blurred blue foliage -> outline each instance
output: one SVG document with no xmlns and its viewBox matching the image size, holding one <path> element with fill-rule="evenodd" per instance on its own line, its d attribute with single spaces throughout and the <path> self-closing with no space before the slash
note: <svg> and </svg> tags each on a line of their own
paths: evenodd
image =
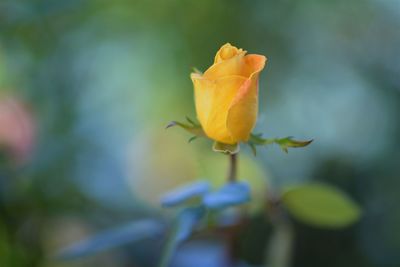
<svg viewBox="0 0 400 267">
<path fill-rule="evenodd" d="M 200 221 L 204 216 L 206 212 L 205 208 L 202 206 L 198 206 L 196 207 L 188 207 L 183 209 L 177 216 L 170 232 L 166 243 L 163 248 L 162 255 L 159 261 L 159 267 L 166 267 L 171 266 L 171 261 L 175 255 L 179 245 L 190 237 L 194 230 L 198 225 Z"/>
<path fill-rule="evenodd" d="M 65 260 L 75 259 L 87 256 L 130 243 L 142 241 L 149 238 L 152 239 L 160 238 L 165 230 L 165 225 L 159 221 L 148 219 L 137 221 L 102 232 L 72 245 L 59 252 L 58 258 Z"/>
<path fill-rule="evenodd" d="M 169 207 L 174 206 L 195 197 L 200 198 L 200 205 L 194 206 L 189 206 L 182 209 L 178 214 L 175 220 L 175 223 L 171 231 L 170 236 L 163 250 L 163 255 L 160 262 L 160 267 L 164 267 L 169 266 L 170 262 L 175 254 L 180 244 L 191 236 L 201 220 L 206 216 L 208 208 L 212 210 L 217 209 L 221 210 L 225 208 L 242 204 L 250 200 L 250 189 L 247 183 L 241 182 L 229 182 L 214 192 L 208 193 L 210 186 L 208 182 L 204 181 L 199 181 L 177 189 L 169 193 L 163 198 L 162 203 L 165 206 Z M 225 220 L 223 224 L 219 224 L 226 226 L 231 224 Z M 237 222 L 237 220 L 230 220 L 230 222 Z M 227 215 L 222 213 L 218 215 Z"/>
<path fill-rule="evenodd" d="M 232 182 L 224 185 L 216 191 L 206 195 L 203 200 L 204 205 L 208 208 L 213 209 L 220 209 L 225 208 L 230 206 L 242 204 L 248 202 L 250 199 L 251 191 L 250 193 L 250 188 L 248 184 L 244 182 Z"/>
<path fill-rule="evenodd" d="M 199 198 L 206 194 L 210 189 L 210 186 L 208 182 L 204 181 L 197 181 L 199 182 L 192 183 L 182 187 L 180 187 L 168 193 L 162 197 L 161 201 L 161 205 L 165 207 L 172 207 L 183 203 L 191 199 L 195 198 Z"/>
<path fill-rule="evenodd" d="M 191 207 L 183 209 L 178 215 L 177 218 L 176 226 L 175 230 L 173 234 L 174 235 L 174 239 L 179 243 L 188 239 L 199 222 L 203 217 L 205 215 L 206 211 L 203 206 L 199 206 L 197 207 Z"/>
</svg>

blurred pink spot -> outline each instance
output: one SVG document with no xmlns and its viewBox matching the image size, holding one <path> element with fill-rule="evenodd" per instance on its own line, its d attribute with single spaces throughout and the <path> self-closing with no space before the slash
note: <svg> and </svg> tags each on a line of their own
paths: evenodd
<svg viewBox="0 0 400 267">
<path fill-rule="evenodd" d="M 13 161 L 18 164 L 24 163 L 30 157 L 33 147 L 35 135 L 35 127 L 32 115 L 26 106 L 18 99 L 12 96 L 2 96 L 0 99 L 0 147 L 5 148 L 7 153 L 9 153 Z"/>
</svg>

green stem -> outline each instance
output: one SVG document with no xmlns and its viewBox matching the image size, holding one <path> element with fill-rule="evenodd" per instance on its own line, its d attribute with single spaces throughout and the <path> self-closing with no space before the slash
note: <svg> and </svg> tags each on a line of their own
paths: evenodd
<svg viewBox="0 0 400 267">
<path fill-rule="evenodd" d="M 229 155 L 230 157 L 229 165 L 228 174 L 227 180 L 230 182 L 236 182 L 237 178 L 237 159 L 238 155 L 236 152 L 235 154 L 231 154 Z"/>
<path fill-rule="evenodd" d="M 236 258 L 237 239 L 237 234 L 238 228 L 236 227 L 231 227 L 227 232 L 226 238 L 227 246 L 227 263 L 226 261 L 227 266 L 235 266 Z M 236 153 L 234 154 L 229 154 L 229 164 L 227 176 L 227 182 L 229 183 L 233 183 L 237 181 L 237 172 L 238 158 L 238 154 Z"/>
</svg>

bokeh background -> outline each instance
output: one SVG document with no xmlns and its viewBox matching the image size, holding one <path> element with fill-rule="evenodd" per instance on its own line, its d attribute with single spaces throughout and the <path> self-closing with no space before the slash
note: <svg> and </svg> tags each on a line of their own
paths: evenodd
<svg viewBox="0 0 400 267">
<path fill-rule="evenodd" d="M 0 133 L 1 155 L 0 180 L 0 267 L 154 266 L 154 256 L 161 247 L 148 242 L 118 248 L 74 261 L 57 261 L 54 256 L 60 249 L 90 235 L 141 218 L 170 216 L 158 206 L 162 192 L 201 177 L 218 184 L 224 180 L 225 157 L 211 152 L 209 141 L 199 140 L 187 145 L 188 134 L 176 129 L 164 130 L 170 120 L 184 120 L 185 114 L 194 117 L 193 90 L 189 75 L 193 66 L 204 71 L 212 62 L 213 56 L 220 46 L 229 42 L 250 52 L 266 55 L 269 60 L 260 80 L 260 113 L 256 131 L 271 137 L 295 136 L 300 139 L 315 138 L 314 143 L 305 149 L 292 150 L 286 155 L 276 147 L 260 149 L 256 159 L 246 147 L 241 156 L 240 173 L 255 189 L 252 225 L 243 235 L 239 252 L 241 259 L 252 266 L 262 266 L 264 246 L 270 234 L 270 228 L 258 206 L 267 187 L 280 188 L 294 183 L 321 181 L 337 186 L 350 195 L 363 208 L 363 216 L 357 224 L 342 230 L 315 229 L 295 221 L 295 240 L 292 265 L 301 267 L 326 266 L 400 266 L 400 176 L 400 2 L 396 0 L 282 1 L 238 1 L 224 0 L 182 1 L 75 0 L 65 1 L 37 0 L 0 0 Z M 188 243 L 175 266 L 197 266 L 192 259 L 208 260 L 207 266 L 215 266 L 225 247 L 218 239 Z"/>
</svg>

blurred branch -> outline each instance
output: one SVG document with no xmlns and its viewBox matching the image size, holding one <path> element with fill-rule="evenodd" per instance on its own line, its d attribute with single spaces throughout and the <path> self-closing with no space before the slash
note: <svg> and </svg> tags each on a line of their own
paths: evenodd
<svg viewBox="0 0 400 267">
<path fill-rule="evenodd" d="M 264 262 L 266 267 L 289 267 L 291 263 L 293 240 L 294 242 L 294 232 L 292 224 L 286 215 L 284 210 L 282 206 L 281 197 L 270 192 L 269 197 L 267 201 L 267 213 L 273 226 L 273 232 L 265 250 L 265 257 Z"/>
<path fill-rule="evenodd" d="M 294 237 L 294 232 L 292 224 L 288 221 L 282 221 L 279 223 L 274 224 L 274 229 L 270 240 L 268 244 L 266 252 L 265 265 L 267 267 L 286 267 L 290 266 L 291 260 L 292 248 Z"/>
</svg>

